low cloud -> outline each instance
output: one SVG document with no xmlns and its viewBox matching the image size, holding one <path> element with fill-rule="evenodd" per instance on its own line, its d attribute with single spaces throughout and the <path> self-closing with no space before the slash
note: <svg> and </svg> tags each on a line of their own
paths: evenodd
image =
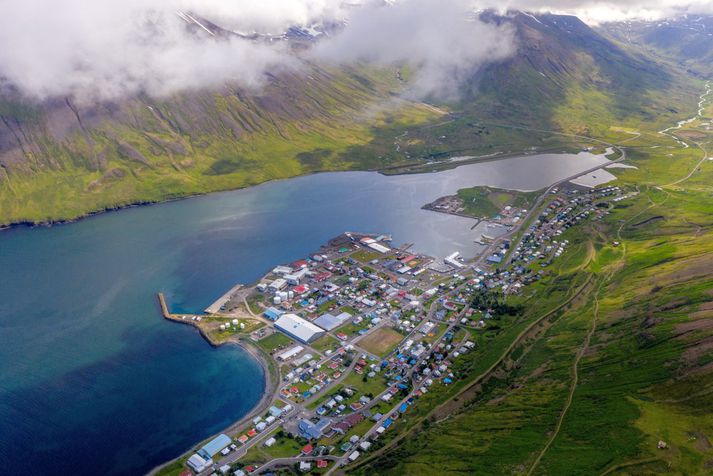
<svg viewBox="0 0 713 476">
<path fill-rule="evenodd" d="M 501 10 L 510 9 L 516 9 L 537 12 L 550 12 L 572 14 L 591 24 L 629 20 L 656 20 L 686 14 L 713 14 L 713 3 L 709 0 L 582 0 L 505 0 L 501 1 L 487 0 L 481 0 L 477 2 L 482 6 Z"/>
<path fill-rule="evenodd" d="M 487 24 L 475 19 L 471 12 L 480 8 L 546 10 L 579 14 L 592 21 L 663 16 L 676 13 L 711 11 L 709 0 L 692 0 L 683 4 L 675 0 L 663 0 L 622 2 L 593 0 L 363 0 L 186 0 L 0 0 L 3 14 L 0 18 L 0 86 L 11 87 L 32 98 L 41 99 L 60 96 L 71 96 L 84 101 L 110 100 L 143 92 L 158 97 L 189 89 L 215 87 L 227 82 L 246 87 L 260 87 L 267 73 L 300 66 L 299 62 L 285 41 L 254 41 L 234 35 L 217 39 L 199 27 L 190 31 L 178 12 L 193 12 L 235 32 L 247 33 L 280 34 L 293 25 L 308 26 L 317 21 L 346 21 L 346 27 L 335 36 L 322 39 L 312 54 L 320 60 L 341 63 L 368 61 L 383 65 L 406 62 L 417 71 L 409 93 L 419 96 L 432 94 L 453 95 L 461 80 L 485 63 L 499 60 L 513 53 L 516 47 L 512 32 L 506 27 Z"/>
<path fill-rule="evenodd" d="M 25 0 L 4 8 L 0 26 L 0 74 L 4 83 L 12 85 L 28 96 L 40 99 L 56 96 L 69 95 L 86 100 L 112 99 L 140 92 L 156 95 L 162 95 L 186 89 L 213 86 L 230 79 L 246 86 L 258 85 L 265 70 L 289 63 L 289 56 L 284 53 L 284 45 L 265 45 L 238 38 L 216 39 L 205 31 L 189 32 L 185 22 L 177 14 L 180 8 L 191 6 L 185 2 L 160 0 L 149 3 L 132 0 L 117 2 L 110 0 L 61 0 L 50 2 L 38 0 Z"/>
<path fill-rule="evenodd" d="M 178 12 L 193 12 L 230 30 L 241 33 L 280 34 L 293 25 L 307 26 L 316 21 L 345 21 L 349 24 L 336 36 L 321 40 L 317 55 L 325 59 L 342 61 L 367 60 L 384 65 L 394 62 L 410 62 L 418 71 L 411 93 L 420 95 L 452 90 L 458 79 L 484 61 L 503 57 L 512 51 L 511 34 L 505 29 L 487 25 L 476 20 L 464 21 L 470 5 L 462 1 L 400 0 L 392 7 L 379 0 L 364 0 L 363 6 L 336 0 L 131 0 L 120 2 L 113 0 L 26 0 L 19 2 L 0 0 L 4 7 L 0 25 L 0 81 L 33 98 L 42 99 L 59 96 L 71 96 L 84 101 L 110 100 L 142 92 L 159 97 L 188 89 L 212 87 L 228 82 L 247 87 L 260 86 L 266 72 L 298 66 L 299 62 L 284 41 L 254 41 L 235 35 L 217 39 L 199 28 L 190 31 Z"/>
<path fill-rule="evenodd" d="M 450 98 L 456 95 L 459 86 L 464 79 L 485 63 L 504 59 L 515 51 L 514 33 L 506 26 L 497 26 L 484 23 L 475 17 L 470 4 L 457 1 L 445 2 L 437 0 L 409 0 L 392 5 L 374 4 L 362 7 L 350 17 L 348 27 L 334 37 L 317 45 L 312 54 L 320 60 L 346 64 L 360 61 L 387 66 L 395 64 L 407 64 L 415 69 L 415 76 L 408 93 L 418 97 L 435 95 L 441 98 Z"/>
</svg>

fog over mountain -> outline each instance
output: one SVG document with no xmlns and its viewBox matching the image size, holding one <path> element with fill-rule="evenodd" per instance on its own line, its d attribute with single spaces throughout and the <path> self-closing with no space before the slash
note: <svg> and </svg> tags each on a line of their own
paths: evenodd
<svg viewBox="0 0 713 476">
<path fill-rule="evenodd" d="M 455 96 L 458 84 L 476 68 L 486 62 L 500 60 L 512 54 L 516 47 L 513 33 L 509 27 L 492 25 L 465 15 L 467 5 L 457 2 L 443 2 L 436 0 L 414 0 L 387 7 L 372 5 L 357 9 L 350 18 L 348 26 L 333 38 L 318 44 L 313 57 L 339 63 L 363 61 L 384 65 L 407 62 L 417 69 L 416 77 L 407 93 L 417 97 L 435 94 L 441 97 Z"/>
<path fill-rule="evenodd" d="M 243 87 L 260 87 L 266 72 L 297 68 L 299 64 L 287 41 L 275 38 L 258 40 L 244 35 L 254 33 L 280 35 L 292 26 L 310 27 L 316 23 L 337 22 L 347 25 L 338 33 L 321 39 L 313 57 L 337 63 L 356 61 L 373 61 L 379 64 L 407 62 L 416 67 L 417 75 L 410 90 L 412 94 L 451 93 L 460 77 L 485 63 L 505 58 L 518 48 L 509 31 L 474 19 L 469 13 L 484 8 L 569 12 L 595 22 L 614 18 L 653 17 L 678 13 L 711 10 L 709 2 L 693 0 L 684 4 L 671 0 L 621 2 L 590 0 L 512 0 L 507 2 L 454 0 L 447 1 L 425 0 L 366 0 L 348 3 L 341 0 L 270 0 L 258 2 L 243 0 L 129 0 L 122 2 L 107 0 L 57 0 L 49 7 L 45 0 L 28 0 L 21 2 L 2 0 L 4 14 L 0 19 L 0 43 L 13 46 L 0 48 L 0 84 L 32 98 L 41 99 L 67 95 L 82 101 L 111 100 L 139 93 L 162 96 L 189 89 L 212 87 L 228 81 Z M 244 34 L 216 36 L 198 22 L 189 22 L 183 12 L 208 20 L 227 30 Z"/>
</svg>

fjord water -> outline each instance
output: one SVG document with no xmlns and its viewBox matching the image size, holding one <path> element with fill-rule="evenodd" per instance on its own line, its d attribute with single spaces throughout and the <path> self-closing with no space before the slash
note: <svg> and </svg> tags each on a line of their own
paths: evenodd
<svg viewBox="0 0 713 476">
<path fill-rule="evenodd" d="M 258 401 L 264 388 L 264 375 L 260 365 L 238 346 L 210 347 L 192 328 L 163 321 L 157 309 L 154 293 L 164 291 L 175 311 L 200 311 L 236 282 L 251 283 L 274 265 L 302 257 L 342 231 L 391 232 L 396 243 L 413 242 L 417 250 L 443 256 L 455 250 L 473 254 L 473 220 L 420 210 L 422 205 L 459 188 L 481 184 L 529 190 L 542 188 L 558 180 L 606 161 L 603 157 L 584 154 L 540 155 L 469 165 L 438 173 L 388 177 L 372 173 L 326 173 L 266 184 L 256 187 L 112 213 L 53 228 L 13 229 L 0 233 L 0 462 L 13 474 L 140 474 L 175 456 L 244 415 Z"/>
</svg>

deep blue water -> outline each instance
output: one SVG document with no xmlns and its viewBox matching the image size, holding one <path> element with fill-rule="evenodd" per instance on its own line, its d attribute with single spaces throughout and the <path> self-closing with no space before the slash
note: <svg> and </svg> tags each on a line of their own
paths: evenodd
<svg viewBox="0 0 713 476">
<path fill-rule="evenodd" d="M 462 187 L 485 184 L 507 188 L 536 189 L 603 161 L 600 156 L 534 156 L 465 166 L 442 173 L 389 177 L 371 173 L 328 173 L 265 184 L 258 187 L 112 213 L 53 228 L 15 229 L 0 232 L 0 460 L 2 473 L 11 468 L 11 474 L 141 474 L 239 419 L 258 401 L 264 385 L 263 369 L 243 350 L 235 346 L 213 349 L 191 328 L 163 321 L 158 311 L 154 293 L 165 291 L 174 311 L 200 311 L 236 282 L 250 283 L 274 265 L 304 256 L 344 230 L 393 233 L 396 243 L 415 242 L 418 250 L 442 256 L 456 250 L 472 254 L 479 233 L 470 229 L 474 221 L 420 210 L 422 204 Z"/>
</svg>

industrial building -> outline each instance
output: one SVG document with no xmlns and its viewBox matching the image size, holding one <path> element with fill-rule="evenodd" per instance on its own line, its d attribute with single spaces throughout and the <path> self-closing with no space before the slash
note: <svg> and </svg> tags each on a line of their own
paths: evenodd
<svg viewBox="0 0 713 476">
<path fill-rule="evenodd" d="M 330 331 L 342 325 L 351 319 L 352 315 L 346 312 L 343 312 L 336 316 L 329 313 L 324 314 L 316 319 L 315 319 L 314 323 L 325 330 Z"/>
<path fill-rule="evenodd" d="M 303 343 L 308 343 L 325 334 L 325 331 L 321 328 L 314 324 L 294 314 L 284 314 L 275 321 L 275 327 L 289 336 Z"/>
<path fill-rule="evenodd" d="M 205 459 L 197 454 L 193 454 L 187 461 L 187 465 L 197 473 L 199 473 L 210 467 L 213 463 L 213 460 L 211 458 Z"/>
<path fill-rule="evenodd" d="M 186 461 L 188 466 L 192 468 L 196 473 L 200 473 L 212 465 L 213 461 L 212 457 L 231 444 L 231 438 L 224 434 L 220 434 L 202 447 Z"/>
<path fill-rule="evenodd" d="M 444 260 L 445 263 L 458 269 L 459 268 L 463 268 L 464 266 L 461 262 L 457 261 L 460 254 L 459 252 L 454 252 L 446 257 Z"/>
<path fill-rule="evenodd" d="M 286 361 L 294 357 L 300 353 L 304 350 L 304 347 L 298 345 L 283 352 L 277 355 L 277 359 L 281 361 Z"/>
<path fill-rule="evenodd" d="M 231 443 L 231 438 L 224 434 L 220 434 L 201 448 L 198 450 L 197 454 L 206 460 L 210 459 L 216 454 Z"/>
</svg>

